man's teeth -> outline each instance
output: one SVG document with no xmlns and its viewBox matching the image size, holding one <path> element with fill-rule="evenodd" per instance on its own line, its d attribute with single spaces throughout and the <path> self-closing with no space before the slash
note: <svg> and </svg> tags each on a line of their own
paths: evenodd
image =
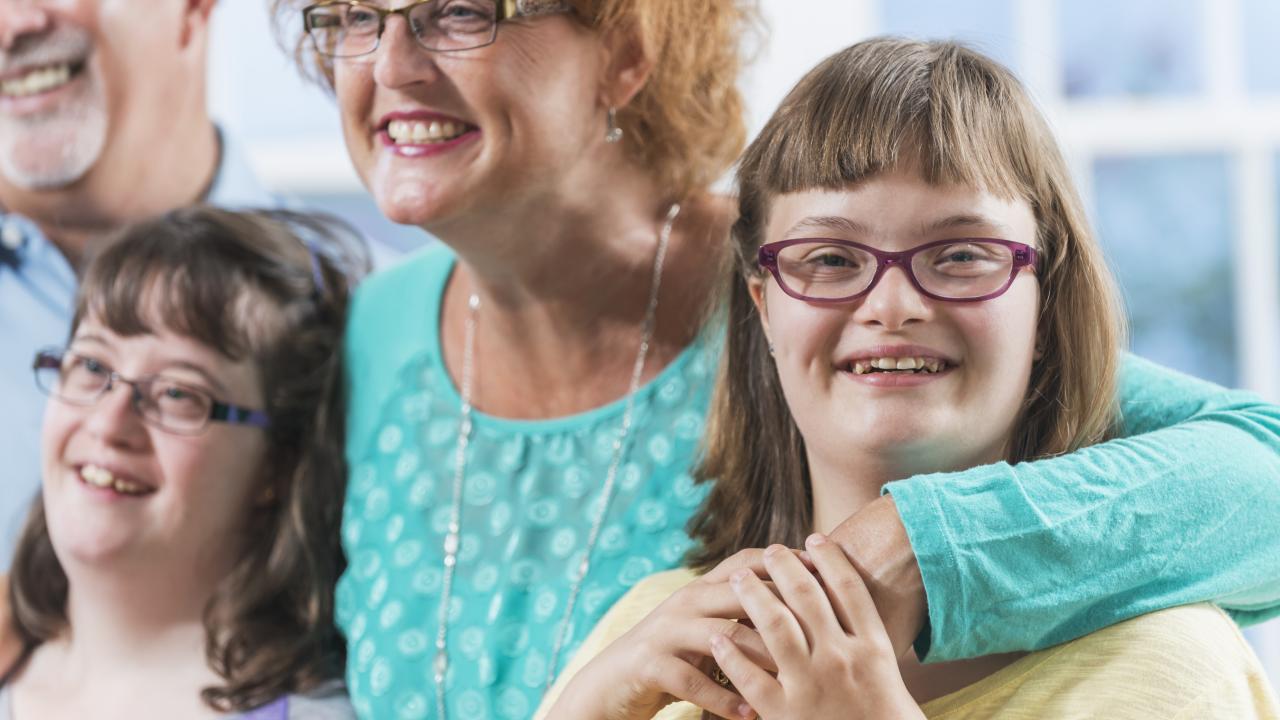
<svg viewBox="0 0 1280 720">
<path fill-rule="evenodd" d="M 42 93 L 56 88 L 68 82 L 72 75 L 70 63 L 37 69 L 19 77 L 0 82 L 0 95 L 12 97 L 23 97 Z"/>
<path fill-rule="evenodd" d="M 85 465 L 81 470 L 80 475 L 85 482 L 92 486 L 105 489 L 111 489 L 118 493 L 128 495 L 141 495 L 149 492 L 149 488 L 130 481 L 115 477 L 111 471 L 95 465 Z"/>
<path fill-rule="evenodd" d="M 936 373 L 948 367 L 946 361 L 936 358 L 914 357 L 894 358 L 884 357 L 857 361 L 853 363 L 852 369 L 854 374 L 861 375 L 877 371 L 915 371 L 927 373 Z"/>
<path fill-rule="evenodd" d="M 391 121 L 388 127 L 388 133 L 393 141 L 398 144 L 419 144 L 441 142 L 451 140 L 465 133 L 467 129 L 465 125 L 449 121 L 431 121 L 427 122 L 411 121 Z"/>
</svg>

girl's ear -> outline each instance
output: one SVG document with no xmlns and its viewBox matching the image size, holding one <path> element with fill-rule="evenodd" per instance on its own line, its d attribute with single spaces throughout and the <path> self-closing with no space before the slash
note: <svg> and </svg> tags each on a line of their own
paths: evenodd
<svg viewBox="0 0 1280 720">
<path fill-rule="evenodd" d="M 756 274 L 747 280 L 748 289 L 753 302 L 757 310 L 760 322 L 770 349 L 770 354 L 774 353 L 768 315 L 765 290 L 767 276 Z"/>
</svg>

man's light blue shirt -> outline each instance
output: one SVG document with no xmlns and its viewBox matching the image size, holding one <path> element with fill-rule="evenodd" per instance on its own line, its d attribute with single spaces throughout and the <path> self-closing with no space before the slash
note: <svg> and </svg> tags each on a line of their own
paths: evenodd
<svg viewBox="0 0 1280 720">
<path fill-rule="evenodd" d="M 77 281 L 72 265 L 32 221 L 0 209 L 0 489 L 0 572 L 8 570 L 16 538 L 31 502 L 40 485 L 40 441 L 43 412 L 47 397 L 36 388 L 31 367 L 35 353 L 42 348 L 66 345 L 73 310 Z M 257 181 L 241 148 L 222 133 L 222 157 L 217 173 L 204 202 L 225 207 L 274 207 L 281 203 Z"/>
</svg>

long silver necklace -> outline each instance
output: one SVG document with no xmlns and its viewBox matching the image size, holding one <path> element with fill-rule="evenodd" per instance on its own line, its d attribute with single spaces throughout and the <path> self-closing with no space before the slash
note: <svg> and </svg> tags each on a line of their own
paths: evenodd
<svg viewBox="0 0 1280 720">
<path fill-rule="evenodd" d="M 670 236 L 681 207 L 678 203 L 672 205 L 658 234 L 649 295 L 642 326 L 641 339 L 633 367 L 623 417 L 612 447 L 613 453 L 602 490 L 598 513 L 594 519 L 568 597 L 567 603 L 556 633 L 544 688 L 544 694 L 551 686 L 575 605 L 591 563 L 591 555 L 609 509 L 618 472 L 632 425 L 634 405 L 653 334 L 663 267 Z M 472 394 L 474 375 L 475 333 L 480 302 L 477 295 L 471 294 L 468 301 L 461 388 L 460 425 L 455 456 L 450 518 L 443 546 L 443 578 L 433 664 L 433 672 L 439 720 L 446 720 L 445 681 L 450 661 L 447 648 L 447 623 L 460 541 L 460 520 L 467 451 L 472 433 Z"/>
</svg>

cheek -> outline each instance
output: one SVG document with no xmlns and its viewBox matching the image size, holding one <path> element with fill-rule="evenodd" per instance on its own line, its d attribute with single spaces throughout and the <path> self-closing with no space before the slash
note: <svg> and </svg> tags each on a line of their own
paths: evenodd
<svg viewBox="0 0 1280 720">
<path fill-rule="evenodd" d="M 51 400 L 47 404 L 42 426 L 41 439 L 41 452 L 43 477 L 47 481 L 55 475 L 67 444 L 74 434 L 80 423 L 79 411 L 56 401 Z"/>
</svg>

